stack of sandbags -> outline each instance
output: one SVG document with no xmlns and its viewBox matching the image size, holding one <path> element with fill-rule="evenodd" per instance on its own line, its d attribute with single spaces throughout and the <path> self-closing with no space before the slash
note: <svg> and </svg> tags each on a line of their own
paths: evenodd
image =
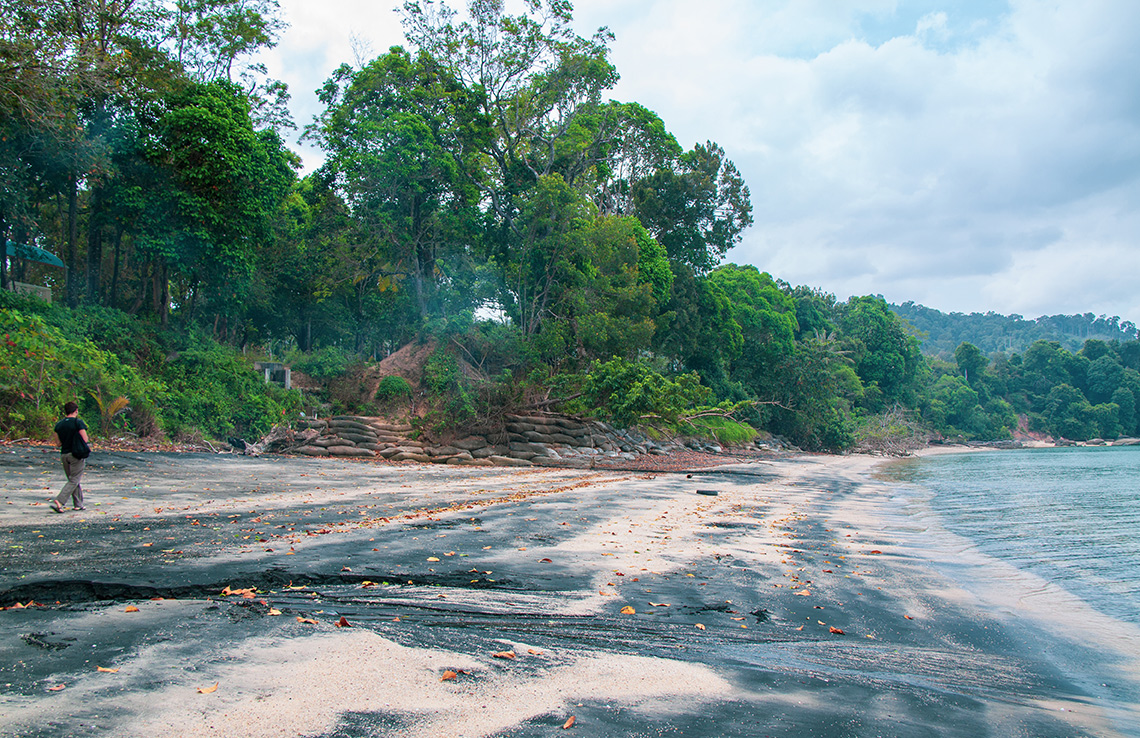
<svg viewBox="0 0 1140 738">
<path fill-rule="evenodd" d="M 529 466 L 533 465 L 590 468 L 598 459 L 629 460 L 645 454 L 664 454 L 683 447 L 678 444 L 656 442 L 637 431 L 619 430 L 598 421 L 585 421 L 558 415 L 507 415 L 505 431 L 491 436 L 471 434 L 443 444 L 411 439 L 412 427 L 406 424 L 394 424 L 379 418 L 341 415 L 324 420 L 308 419 L 299 424 L 303 429 L 304 445 L 286 450 L 312 456 L 364 457 L 376 455 L 394 461 L 480 466 Z"/>
<path fill-rule="evenodd" d="M 313 456 L 366 457 L 373 457 L 377 452 L 405 442 L 404 434 L 411 431 L 411 426 L 389 424 L 378 419 L 360 416 L 335 416 L 327 420 L 310 419 L 301 423 L 305 428 L 319 430 L 321 435 L 293 452 Z"/>
</svg>

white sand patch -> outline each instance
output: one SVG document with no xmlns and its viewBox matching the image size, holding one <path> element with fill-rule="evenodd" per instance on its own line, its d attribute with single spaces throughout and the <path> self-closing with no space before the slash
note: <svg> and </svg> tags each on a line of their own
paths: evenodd
<svg viewBox="0 0 1140 738">
<path fill-rule="evenodd" d="M 244 653 L 248 660 L 196 676 L 201 684 L 220 684 L 216 693 L 199 695 L 191 684 L 178 685 L 146 696 L 150 709 L 126 727 L 125 734 L 159 738 L 181 736 L 268 738 L 329 732 L 345 712 L 394 714 L 411 724 L 400 732 L 409 738 L 451 736 L 486 736 L 541 715 L 553 714 L 560 722 L 574 713 L 573 706 L 582 701 L 618 702 L 662 713 L 671 704 L 688 711 L 694 703 L 731 698 L 736 690 L 708 667 L 660 659 L 621 655 L 559 654 L 555 665 L 546 657 L 521 653 L 515 661 L 477 658 L 451 652 L 403 647 L 366 630 L 325 634 L 279 643 L 250 643 Z M 468 670 L 456 680 L 441 682 L 442 672 Z"/>
<path fill-rule="evenodd" d="M 629 513 L 596 523 L 555 546 L 528 549 L 528 555 L 550 558 L 555 564 L 570 562 L 593 572 L 590 592 L 563 601 L 559 612 L 572 615 L 596 614 L 621 601 L 620 586 L 642 576 L 674 574 L 717 555 L 730 555 L 752 567 L 779 567 L 788 565 L 786 547 L 797 539 L 790 526 L 805 517 L 821 490 L 803 484 L 805 480 L 823 474 L 853 481 L 879 461 L 862 457 L 813 457 L 792 462 L 765 462 L 775 472 L 770 478 L 758 477 L 756 483 L 742 486 L 738 477 L 729 485 L 690 482 L 676 486 L 676 493 L 666 499 L 639 494 L 639 488 L 660 488 L 660 482 L 625 481 L 621 483 L 630 496 Z M 723 536 L 715 543 L 705 542 L 699 534 L 718 523 L 743 523 L 737 534 Z M 719 492 L 715 497 L 695 494 L 696 486 L 715 487 Z M 753 515 L 756 506 L 765 506 L 766 514 L 762 521 Z"/>
</svg>

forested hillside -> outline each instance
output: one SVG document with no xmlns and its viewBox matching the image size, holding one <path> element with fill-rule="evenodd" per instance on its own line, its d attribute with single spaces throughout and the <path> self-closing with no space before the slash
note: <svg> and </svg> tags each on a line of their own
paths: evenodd
<svg viewBox="0 0 1140 738">
<path fill-rule="evenodd" d="M 1129 341 L 1138 339 L 1137 327 L 1133 323 L 1115 316 L 1097 316 L 1091 314 L 1041 316 L 1035 319 L 1026 319 L 1018 315 L 1006 316 L 991 312 L 983 313 L 946 313 L 907 301 L 899 305 L 891 305 L 892 311 L 910 323 L 917 331 L 925 354 L 949 359 L 958 345 L 964 342 L 971 343 L 987 354 L 995 352 L 1022 352 L 1035 342 L 1041 340 L 1057 342 L 1070 351 L 1078 351 L 1087 339 L 1110 341 Z"/>
<path fill-rule="evenodd" d="M 651 109 L 606 97 L 617 80 L 604 29 L 587 38 L 573 32 L 570 3 L 534 0 L 516 17 L 494 2 L 473 2 L 463 17 L 437 3 L 408 2 L 402 12 L 408 42 L 360 65 L 340 67 L 319 91 L 324 110 L 303 132 L 328 155 L 323 167 L 305 177 L 281 140 L 289 128 L 284 87 L 245 62 L 280 30 L 272 0 L 120 3 L 0 0 L 0 54 L 11 71 L 0 80 L 0 233 L 17 252 L 0 279 L 50 286 L 57 306 L 5 294 L 0 305 L 0 431 L 8 437 L 47 434 L 60 401 L 76 397 L 106 430 L 165 435 L 256 433 L 314 406 L 325 412 L 377 412 L 407 387 L 392 381 L 370 398 L 337 389 L 359 385 L 363 370 L 410 342 L 431 346 L 416 422 L 423 433 L 494 421 L 508 411 L 548 409 L 668 430 L 748 436 L 740 421 L 810 449 L 843 450 L 876 437 L 932 431 L 970 438 L 1008 438 L 1023 413 L 1036 426 L 1077 437 L 1135 431 L 1136 343 L 1087 343 L 1077 356 L 1050 343 L 989 361 L 989 345 L 950 364 L 923 359 L 918 340 L 880 297 L 843 300 L 725 260 L 753 219 L 749 190 L 727 152 L 713 141 L 683 146 Z M 309 398 L 266 387 L 250 368 L 251 358 L 287 353 L 291 364 L 326 383 Z M 66 270 L 22 257 L 21 244 L 60 254 Z"/>
</svg>

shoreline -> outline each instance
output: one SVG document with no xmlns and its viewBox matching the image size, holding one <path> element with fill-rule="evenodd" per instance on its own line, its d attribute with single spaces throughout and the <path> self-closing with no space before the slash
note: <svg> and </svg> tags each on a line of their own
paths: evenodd
<svg viewBox="0 0 1140 738">
<path fill-rule="evenodd" d="M 0 453 L 8 504 L 0 505 L 0 525 L 11 546 L 0 592 L 38 593 L 35 600 L 62 604 L 0 612 L 0 658 L 23 665 L 5 676 L 17 688 L 0 699 L 0 722 L 11 734 L 70 735 L 86 724 L 119 733 L 278 736 L 348 732 L 400 736 L 471 735 L 556 728 L 572 714 L 591 734 L 619 736 L 652 729 L 698 735 L 797 735 L 857 720 L 861 734 L 916 735 L 1009 735 L 1029 724 L 1037 736 L 1120 736 L 1107 711 L 1049 659 L 1065 637 L 956 584 L 943 567 L 964 566 L 959 551 L 898 513 L 894 490 L 877 473 L 893 457 L 800 455 L 668 474 L 641 471 L 449 468 L 415 464 L 362 464 L 348 461 L 130 452 L 101 454 L 86 480 L 92 507 L 85 516 L 51 516 L 33 502 L 58 475 L 50 453 Z M 257 589 L 252 599 L 221 595 L 222 586 Z M 88 595 L 76 582 L 83 578 L 103 583 Z M 42 633 L 47 650 L 22 636 Z M 717 497 L 697 496 L 696 488 L 715 488 Z M 120 671 L 95 673 L 93 663 Z M 217 693 L 196 693 L 217 682 Z"/>
</svg>

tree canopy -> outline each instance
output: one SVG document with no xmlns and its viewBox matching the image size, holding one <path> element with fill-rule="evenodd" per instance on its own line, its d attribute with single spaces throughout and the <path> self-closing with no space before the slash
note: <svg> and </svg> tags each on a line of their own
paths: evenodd
<svg viewBox="0 0 1140 738">
<path fill-rule="evenodd" d="M 134 353 L 116 341 L 113 355 L 153 371 L 160 382 L 193 383 L 224 369 L 213 348 L 293 356 L 322 375 L 388 355 L 411 341 L 437 342 L 435 387 L 463 419 L 515 407 L 559 408 L 624 422 L 683 423 L 687 412 L 729 415 L 809 448 L 847 449 L 874 418 L 902 413 L 950 436 L 1004 438 L 1021 425 L 1076 437 L 1136 432 L 1140 358 L 1135 326 L 1116 317 L 945 315 L 908 303 L 892 308 L 879 296 L 844 299 L 726 259 L 753 222 L 750 190 L 726 149 L 711 140 L 682 146 L 658 114 L 638 102 L 609 99 L 618 78 L 607 28 L 579 36 L 567 0 L 471 0 L 458 9 L 440 0 L 409 1 L 400 8 L 407 43 L 336 69 L 318 92 L 322 110 L 302 131 L 326 156 L 322 166 L 303 177 L 283 138 L 291 126 L 287 89 L 251 60 L 257 51 L 272 46 L 284 26 L 275 0 L 0 0 L 0 240 L 41 247 L 67 262 L 63 272 L 23 258 L 0 259 L 0 283 L 37 281 L 72 308 L 110 311 L 116 332 L 159 331 Z M 13 304 L 5 314 L 30 352 L 70 318 Z M 112 383 L 113 362 L 83 347 L 105 386 L 154 400 L 142 376 Z M 165 397 L 200 424 L 210 408 L 190 391 L 166 383 Z M 28 402 L 5 376 L 9 417 Z M 29 369 L 14 353 L 0 373 Z M 156 355 L 183 357 L 161 368 Z"/>
</svg>

